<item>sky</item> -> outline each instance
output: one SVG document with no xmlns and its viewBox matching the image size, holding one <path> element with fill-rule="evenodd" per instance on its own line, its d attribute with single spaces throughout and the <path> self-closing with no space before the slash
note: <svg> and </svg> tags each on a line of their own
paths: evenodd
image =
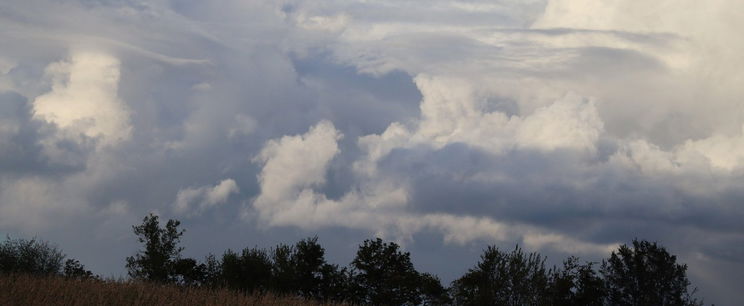
<svg viewBox="0 0 744 306">
<path fill-rule="evenodd" d="M 551 265 L 572 254 L 595 262 L 634 238 L 658 241 L 689 267 L 688 275 L 706 302 L 729 306 L 744 303 L 744 188 L 744 69 L 741 3 L 736 0 L 600 0 L 310 0 L 181 0 L 5 0 L 0 5 L 0 232 L 15 237 L 37 237 L 53 242 L 98 274 L 125 276 L 124 259 L 139 248 L 131 228 L 150 212 L 183 221 L 185 255 L 198 258 L 230 248 L 265 247 L 317 235 L 331 262 L 347 265 L 361 241 L 375 236 L 400 243 L 411 254 L 417 268 L 451 281 L 472 267 L 487 244 L 511 250 L 516 244 L 548 256 Z"/>
</svg>

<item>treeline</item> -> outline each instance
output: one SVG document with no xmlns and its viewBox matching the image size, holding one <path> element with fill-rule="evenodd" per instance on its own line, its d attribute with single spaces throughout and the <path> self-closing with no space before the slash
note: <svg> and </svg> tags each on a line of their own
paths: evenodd
<svg viewBox="0 0 744 306">
<path fill-rule="evenodd" d="M 209 255 L 202 260 L 182 257 L 179 243 L 184 231 L 179 229 L 180 221 L 170 219 L 162 228 L 157 215 L 145 216 L 142 224 L 132 227 L 144 247 L 125 261 L 130 278 L 144 281 L 174 284 L 189 288 L 227 288 L 246 294 L 271 294 L 297 297 L 325 302 L 380 305 L 703 305 L 695 297 L 686 274 L 687 266 L 676 262 L 676 258 L 657 243 L 635 240 L 629 245 L 623 245 L 600 263 L 582 262 L 578 257 L 569 257 L 558 267 L 546 267 L 545 257 L 537 253 L 527 253 L 518 247 L 509 252 L 487 246 L 476 265 L 447 287 L 434 275 L 417 271 L 412 264 L 410 255 L 393 242 L 385 242 L 379 238 L 363 241 L 350 265 L 343 267 L 325 261 L 325 251 L 315 237 L 302 240 L 292 245 L 282 244 L 270 249 L 248 248 L 239 251 L 227 250 L 221 255 Z M 63 267 L 61 253 L 44 242 L 7 239 L 0 248 L 0 272 L 52 273 L 69 277 L 89 278 L 93 275 L 75 260 L 68 260 Z M 37 250 L 30 257 L 25 254 L 27 249 Z M 42 254 L 45 247 L 52 256 Z"/>
<path fill-rule="evenodd" d="M 27 274 L 51 276 L 62 276 L 70 278 L 98 278 L 92 272 L 88 270 L 76 259 L 69 259 L 65 260 L 66 256 L 61 250 L 45 241 L 20 239 L 7 236 L 5 240 L 0 245 L 0 273 L 5 274 Z"/>
</svg>

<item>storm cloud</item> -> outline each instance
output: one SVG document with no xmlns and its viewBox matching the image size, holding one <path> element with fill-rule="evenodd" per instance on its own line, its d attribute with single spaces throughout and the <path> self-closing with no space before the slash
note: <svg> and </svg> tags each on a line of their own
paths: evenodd
<svg viewBox="0 0 744 306">
<path fill-rule="evenodd" d="M 594 261 L 635 237 L 660 241 L 690 266 L 690 276 L 707 302 L 734 304 L 744 301 L 736 285 L 744 278 L 744 191 L 744 113 L 740 99 L 744 94 L 744 41 L 738 30 L 743 26 L 737 1 L 597 1 L 585 0 L 417 1 L 193 1 L 13 0 L 0 3 L 0 178 L 0 230 L 12 235 L 37 236 L 54 241 L 99 273 L 121 274 L 124 260 L 137 246 L 129 227 L 149 212 L 183 220 L 192 238 L 185 240 L 188 253 L 197 256 L 231 247 L 273 243 L 318 234 L 336 260 L 347 260 L 358 240 L 374 235 L 401 242 L 424 268 L 448 280 L 465 271 L 485 244 L 510 247 L 517 243 L 557 258 L 573 253 Z M 436 263 L 444 257 L 455 258 L 448 267 Z"/>
</svg>

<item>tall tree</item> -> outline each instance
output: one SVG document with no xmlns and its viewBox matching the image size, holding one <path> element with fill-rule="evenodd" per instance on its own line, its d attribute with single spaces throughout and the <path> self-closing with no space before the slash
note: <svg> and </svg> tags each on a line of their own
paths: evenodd
<svg viewBox="0 0 744 306">
<path fill-rule="evenodd" d="M 550 296 L 551 304 L 557 306 L 565 305 L 566 306 L 575 305 L 598 306 L 603 305 L 605 294 L 603 279 L 597 274 L 593 267 L 593 263 L 589 262 L 583 264 L 579 263 L 579 259 L 575 256 L 571 256 L 563 262 L 563 268 L 553 268 L 550 272 Z"/>
<path fill-rule="evenodd" d="M 337 266 L 328 264 L 324 258 L 325 250 L 318 242 L 316 237 L 302 239 L 293 246 L 281 244 L 272 250 L 272 289 L 280 293 L 291 294 L 321 300 L 340 300 L 344 285 L 342 279 L 344 275 Z"/>
<path fill-rule="evenodd" d="M 325 281 L 323 271 L 328 269 L 326 261 L 324 257 L 325 251 L 323 247 L 317 242 L 318 238 L 315 237 L 304 239 L 295 244 L 293 258 L 299 293 L 301 296 L 315 298 L 323 298 L 327 293 L 323 292 L 323 288 L 322 283 Z"/>
<path fill-rule="evenodd" d="M 414 268 L 410 258 L 410 253 L 400 251 L 399 246 L 394 242 L 385 243 L 379 238 L 364 241 L 351 264 L 354 272 L 352 276 L 356 287 L 355 294 L 355 302 L 363 304 L 386 305 L 415 305 L 421 302 L 419 282 L 420 278 L 419 274 Z"/>
<path fill-rule="evenodd" d="M 145 248 L 139 251 L 134 255 L 126 258 L 126 265 L 129 274 L 132 278 L 158 282 L 169 282 L 175 280 L 175 264 L 180 258 L 180 254 L 183 248 L 178 246 L 180 238 L 185 231 L 177 229 L 181 222 L 172 219 L 167 222 L 164 228 L 160 227 L 158 215 L 151 214 L 145 216 L 141 225 L 133 226 L 133 231 L 138 237 L 138 241 L 144 244 Z"/>
<path fill-rule="evenodd" d="M 294 247 L 286 244 L 279 244 L 271 252 L 272 268 L 271 283 L 271 289 L 281 294 L 296 294 L 299 289 L 300 284 L 298 275 L 297 274 L 297 267 Z"/>
<path fill-rule="evenodd" d="M 548 288 L 548 278 L 544 264 L 545 258 L 536 253 L 525 254 L 518 246 L 510 253 L 504 252 L 490 245 L 481 256 L 481 260 L 462 277 L 454 281 L 451 288 L 456 305 L 541 305 L 546 304 Z"/>
<path fill-rule="evenodd" d="M 647 305 L 699 305 L 703 304 L 692 297 L 695 290 L 689 291 L 690 282 L 686 275 L 687 265 L 676 264 L 676 256 L 669 254 L 666 249 L 655 242 L 641 241 L 634 239 L 631 246 L 621 245 L 617 252 L 613 251 L 609 259 L 602 262 L 601 273 L 605 278 L 608 294 L 608 302 L 612 305 L 630 305 L 634 306 Z"/>
</svg>

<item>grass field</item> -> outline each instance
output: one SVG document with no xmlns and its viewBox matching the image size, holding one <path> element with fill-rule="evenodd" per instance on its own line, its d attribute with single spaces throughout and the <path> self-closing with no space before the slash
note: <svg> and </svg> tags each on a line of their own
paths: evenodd
<svg viewBox="0 0 744 306">
<path fill-rule="evenodd" d="M 220 289 L 184 288 L 172 285 L 162 285 L 149 283 L 126 281 L 77 280 L 58 277 L 41 277 L 29 275 L 0 275 L 0 305 L 323 305 L 316 302 L 292 297 L 281 297 L 273 295 L 246 295 L 226 289 Z"/>
</svg>

